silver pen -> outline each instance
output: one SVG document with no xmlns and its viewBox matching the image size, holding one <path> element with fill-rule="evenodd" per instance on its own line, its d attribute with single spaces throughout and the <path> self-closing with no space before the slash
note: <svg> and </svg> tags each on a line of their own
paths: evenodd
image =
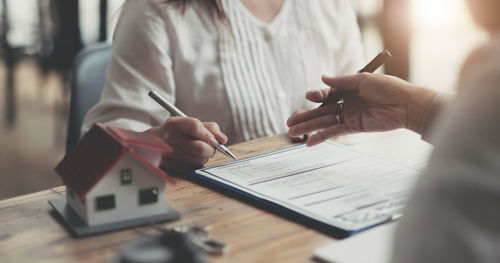
<svg viewBox="0 0 500 263">
<path fill-rule="evenodd" d="M 187 117 L 187 115 L 185 114 L 176 107 L 170 103 L 157 92 L 155 90 L 151 90 L 148 94 L 154 100 L 172 114 L 172 115 L 182 117 Z M 237 160 L 236 156 L 227 149 L 227 147 L 221 144 L 218 144 L 215 148 L 222 153 L 227 156 L 235 160 Z"/>
</svg>

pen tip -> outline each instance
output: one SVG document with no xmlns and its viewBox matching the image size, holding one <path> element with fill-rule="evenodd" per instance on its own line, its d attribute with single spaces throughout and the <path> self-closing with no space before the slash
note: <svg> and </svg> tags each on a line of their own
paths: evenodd
<svg viewBox="0 0 500 263">
<path fill-rule="evenodd" d="M 236 156 L 225 146 L 221 144 L 217 146 L 216 147 L 220 152 L 229 157 L 235 160 L 238 160 Z"/>
<path fill-rule="evenodd" d="M 236 156 L 226 148 L 225 151 L 226 155 L 230 157 L 235 160 L 238 160 Z"/>
</svg>

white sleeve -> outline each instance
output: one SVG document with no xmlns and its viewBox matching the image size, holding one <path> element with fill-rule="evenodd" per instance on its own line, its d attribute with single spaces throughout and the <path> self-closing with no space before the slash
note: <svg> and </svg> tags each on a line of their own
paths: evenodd
<svg viewBox="0 0 500 263">
<path fill-rule="evenodd" d="M 173 103 L 175 99 L 175 85 L 172 68 L 172 62 L 169 52 L 170 48 L 169 37 L 167 31 L 169 27 L 165 12 L 161 10 L 155 0 L 133 0 L 126 3 L 118 23 L 113 44 L 113 55 L 108 69 L 106 84 L 99 103 L 88 112 L 83 122 L 82 129 L 82 135 L 95 123 L 100 123 L 138 131 L 142 131 L 161 124 L 166 120 L 168 113 L 158 105 L 147 95 L 149 89 L 155 89 Z"/>
<path fill-rule="evenodd" d="M 450 108 L 450 112 L 441 121 L 442 126 L 436 135 L 436 146 L 428 167 L 420 179 L 413 194 L 408 203 L 407 210 L 396 233 L 393 262 L 500 262 L 500 90 L 499 56 L 491 58 L 486 54 L 474 68 L 474 72 L 462 81 L 457 100 Z"/>
</svg>

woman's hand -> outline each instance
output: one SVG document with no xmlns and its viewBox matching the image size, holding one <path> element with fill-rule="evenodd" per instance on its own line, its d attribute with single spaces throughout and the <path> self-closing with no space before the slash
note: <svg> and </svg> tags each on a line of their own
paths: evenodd
<svg viewBox="0 0 500 263">
<path fill-rule="evenodd" d="M 323 76 L 323 82 L 331 87 L 330 89 L 311 91 L 306 94 L 306 98 L 313 102 L 320 103 L 326 100 L 331 93 L 338 95 L 344 99 L 344 110 L 341 114 L 339 105 L 331 104 L 292 116 L 288 120 L 289 136 L 297 136 L 301 134 L 316 133 L 307 140 L 307 146 L 316 145 L 332 137 L 348 133 L 386 131 L 401 128 L 407 128 L 419 133 L 426 110 L 437 94 L 435 91 L 416 86 L 397 78 L 391 76 L 363 73 L 354 75 L 335 77 Z M 343 123 L 338 122 L 343 118 Z"/>
<path fill-rule="evenodd" d="M 220 130 L 219 126 L 213 122 L 202 122 L 196 118 L 178 117 L 171 117 L 161 126 L 152 128 L 146 131 L 155 135 L 164 140 L 167 144 L 173 148 L 173 151 L 164 155 L 161 167 L 168 170 L 189 170 L 203 166 L 215 153 L 215 148 L 219 143 L 224 145 L 227 141 L 227 137 Z"/>
</svg>

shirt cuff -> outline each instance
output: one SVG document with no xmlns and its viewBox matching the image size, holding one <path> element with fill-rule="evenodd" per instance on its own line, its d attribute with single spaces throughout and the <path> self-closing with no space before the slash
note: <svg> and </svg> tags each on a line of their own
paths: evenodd
<svg viewBox="0 0 500 263">
<path fill-rule="evenodd" d="M 435 129 L 439 120 L 445 109 L 452 99 L 453 95 L 445 94 L 439 94 L 437 95 L 429 106 L 425 114 L 420 131 L 421 136 L 422 140 L 426 141 L 430 143 L 433 143 L 432 137 Z"/>
</svg>

